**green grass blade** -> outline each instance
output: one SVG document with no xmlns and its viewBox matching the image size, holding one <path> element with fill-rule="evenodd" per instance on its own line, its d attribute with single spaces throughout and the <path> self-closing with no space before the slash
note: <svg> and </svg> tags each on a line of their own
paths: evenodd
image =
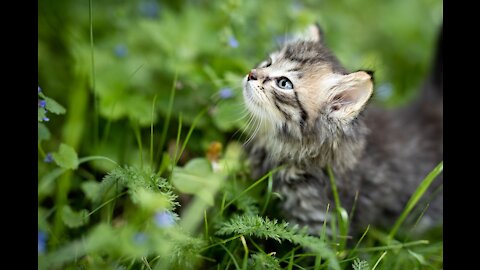
<svg viewBox="0 0 480 270">
<path fill-rule="evenodd" d="M 150 163 L 153 169 L 153 152 L 154 126 L 153 121 L 155 113 L 155 107 L 157 96 L 156 94 L 153 99 L 152 106 L 152 110 L 150 132 Z"/>
<path fill-rule="evenodd" d="M 245 252 L 242 265 L 242 269 L 247 270 L 248 264 L 248 262 L 249 250 L 244 236 L 242 235 L 240 238 L 241 242 Z"/>
<path fill-rule="evenodd" d="M 272 170 L 263 176 L 258 180 L 247 188 L 248 189 L 243 190 L 240 194 L 225 205 L 224 208 L 226 208 L 241 197 L 246 193 L 252 189 L 257 186 L 271 175 L 272 175 L 275 170 Z"/>
<path fill-rule="evenodd" d="M 406 206 L 390 232 L 388 239 L 391 240 L 393 239 L 401 225 L 411 211 L 421 198 L 428 188 L 436 178 L 443 170 L 443 160 L 429 173 L 417 188 L 411 197 Z"/>
<path fill-rule="evenodd" d="M 236 269 L 240 270 L 241 269 L 239 265 L 231 251 L 226 248 L 222 243 L 219 243 L 219 244 L 227 253 L 230 257 L 234 264 L 236 268 Z"/>
<path fill-rule="evenodd" d="M 332 169 L 330 166 L 327 166 L 327 170 L 328 174 L 334 199 L 336 212 L 337 213 L 339 236 L 343 236 L 339 246 L 340 250 L 343 250 L 346 244 L 347 239 L 346 237 L 348 233 L 348 215 L 345 210 L 341 205 L 336 185 Z"/>
<path fill-rule="evenodd" d="M 416 241 L 405 243 L 392 244 L 390 245 L 373 247 L 365 248 L 358 248 L 357 251 L 360 252 L 369 252 L 384 251 L 388 250 L 404 248 L 414 246 L 421 245 L 425 245 L 429 244 L 429 241 L 427 240 L 420 240 Z"/>
<path fill-rule="evenodd" d="M 203 110 L 195 117 L 195 118 L 191 126 L 183 143 L 179 155 L 178 153 L 178 157 L 174 160 L 176 164 L 182 155 L 190 138 L 192 133 L 196 126 L 199 120 L 203 115 L 203 114 L 207 112 L 208 108 L 207 108 Z"/>
<path fill-rule="evenodd" d="M 379 258 L 375 264 L 372 268 L 371 270 L 375 270 L 378 265 L 379 265 L 380 261 L 384 258 L 387 253 L 387 251 L 383 252 L 381 256 Z"/>
<path fill-rule="evenodd" d="M 142 141 L 140 131 L 140 129 L 137 122 L 136 124 L 133 119 L 132 121 L 131 119 L 131 125 L 135 135 L 139 149 L 140 167 L 143 168 L 143 152 Z"/>
<path fill-rule="evenodd" d="M 273 178 L 271 174 L 270 174 L 268 178 L 267 188 L 267 192 L 264 205 L 261 212 L 262 216 L 264 214 L 267 208 L 271 198 L 273 186 Z"/>
<path fill-rule="evenodd" d="M 98 99 L 96 89 L 95 66 L 94 48 L 93 29 L 93 7 L 92 0 L 89 0 L 89 25 L 90 39 L 91 61 L 91 70 L 92 84 L 92 88 L 94 95 L 93 101 L 94 103 L 94 121 L 93 125 L 94 139 L 94 146 L 97 146 L 99 137 L 99 112 Z"/>
<path fill-rule="evenodd" d="M 162 132 L 158 149 L 157 153 L 157 157 L 159 160 L 161 152 L 164 146 L 170 121 L 172 112 L 175 95 L 175 87 L 177 83 L 177 79 L 178 73 L 177 71 L 174 76 L 174 78 L 173 82 L 169 99 L 167 114 L 162 130 Z"/>
</svg>

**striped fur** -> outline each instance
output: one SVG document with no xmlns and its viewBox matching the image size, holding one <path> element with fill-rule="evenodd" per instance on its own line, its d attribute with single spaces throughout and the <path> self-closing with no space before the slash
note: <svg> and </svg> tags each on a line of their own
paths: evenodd
<svg viewBox="0 0 480 270">
<path fill-rule="evenodd" d="M 274 176 L 274 189 L 283 196 L 281 206 L 285 217 L 298 224 L 310 226 L 312 232 L 316 232 L 328 218 L 325 212 L 329 203 L 333 208 L 331 188 L 324 170 L 328 165 L 332 166 L 343 206 L 348 210 L 352 207 L 357 193 L 358 197 L 354 228 L 363 228 L 366 224 L 389 225 L 397 217 L 420 180 L 442 159 L 442 147 L 443 137 L 435 133 L 443 129 L 442 115 L 427 124 L 423 113 L 417 113 L 419 104 L 395 111 L 386 111 L 367 104 L 373 90 L 372 73 L 362 71 L 349 73 L 322 41 L 320 35 L 290 42 L 256 67 L 243 81 L 243 92 L 246 106 L 259 123 L 258 132 L 246 146 L 251 163 L 253 177 L 257 178 L 278 166 L 284 166 Z M 431 211 L 427 211 L 427 217 L 438 222 L 443 212 L 441 195 L 431 206 Z M 293 84 L 293 90 L 282 89 L 275 83 L 282 77 L 288 78 Z M 441 106 L 441 100 L 430 105 L 437 114 L 442 110 L 434 109 Z M 313 32 L 319 35 L 321 31 Z"/>
</svg>

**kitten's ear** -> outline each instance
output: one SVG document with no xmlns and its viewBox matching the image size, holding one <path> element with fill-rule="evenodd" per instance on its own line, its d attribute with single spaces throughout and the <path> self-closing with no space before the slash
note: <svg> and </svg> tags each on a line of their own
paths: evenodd
<svg viewBox="0 0 480 270">
<path fill-rule="evenodd" d="M 312 24 L 308 27 L 307 34 L 308 39 L 313 40 L 313 41 L 322 43 L 323 41 L 323 35 L 324 37 L 323 31 L 318 22 L 317 22 L 313 24 Z"/>
<path fill-rule="evenodd" d="M 363 108 L 371 96 L 373 91 L 373 84 L 371 75 L 364 71 L 359 71 L 357 72 L 345 75 L 340 79 L 338 84 L 330 94 L 327 101 L 327 109 L 330 116 L 342 120 L 348 121 L 354 118 Z"/>
</svg>

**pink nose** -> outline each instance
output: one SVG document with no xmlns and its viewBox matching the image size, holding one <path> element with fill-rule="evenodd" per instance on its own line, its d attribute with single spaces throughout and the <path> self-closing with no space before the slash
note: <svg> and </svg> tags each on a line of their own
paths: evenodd
<svg viewBox="0 0 480 270">
<path fill-rule="evenodd" d="M 254 69 L 250 71 L 247 78 L 248 82 L 250 80 L 257 80 L 257 74 L 255 69 Z"/>
</svg>

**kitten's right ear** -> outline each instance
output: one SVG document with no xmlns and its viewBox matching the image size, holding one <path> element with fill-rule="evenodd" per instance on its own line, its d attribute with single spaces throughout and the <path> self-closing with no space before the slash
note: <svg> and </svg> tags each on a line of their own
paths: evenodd
<svg viewBox="0 0 480 270">
<path fill-rule="evenodd" d="M 316 42 L 322 43 L 323 41 L 324 34 L 323 31 L 318 22 L 315 22 L 315 23 L 309 26 L 308 28 L 308 32 L 307 36 L 308 36 L 310 40 L 312 40 Z"/>
</svg>

